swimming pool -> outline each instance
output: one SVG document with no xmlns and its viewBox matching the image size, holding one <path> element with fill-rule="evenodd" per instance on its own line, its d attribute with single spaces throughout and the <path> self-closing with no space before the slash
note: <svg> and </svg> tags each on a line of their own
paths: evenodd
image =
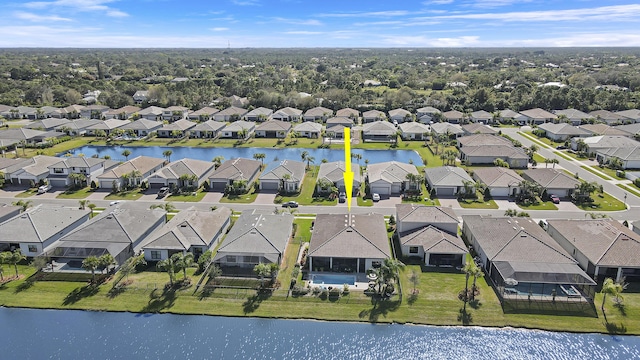
<svg viewBox="0 0 640 360">
<path fill-rule="evenodd" d="M 312 280 L 314 284 L 322 284 L 341 285 L 346 284 L 351 285 L 355 284 L 356 277 L 352 275 L 333 275 L 321 274 L 312 275 Z"/>
</svg>

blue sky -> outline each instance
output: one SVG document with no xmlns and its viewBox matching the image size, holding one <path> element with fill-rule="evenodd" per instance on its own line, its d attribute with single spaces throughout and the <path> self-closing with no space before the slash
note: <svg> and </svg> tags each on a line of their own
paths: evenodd
<svg viewBox="0 0 640 360">
<path fill-rule="evenodd" d="M 640 3 L 612 0 L 459 0 L 396 1 L 325 0 L 321 1 L 275 0 L 53 0 L 28 1 L 2 0 L 0 10 L 5 19 L 0 25 L 0 47 L 203 47 L 208 48 L 235 47 L 475 47 L 640 46 Z"/>
</svg>

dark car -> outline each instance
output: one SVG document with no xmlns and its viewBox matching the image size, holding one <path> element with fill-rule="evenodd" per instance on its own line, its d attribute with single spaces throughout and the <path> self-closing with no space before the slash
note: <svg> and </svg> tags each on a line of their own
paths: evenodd
<svg viewBox="0 0 640 360">
<path fill-rule="evenodd" d="M 340 195 L 339 196 L 338 198 L 340 203 L 344 203 L 346 200 L 346 193 L 342 192 L 338 194 Z"/>
<path fill-rule="evenodd" d="M 560 145 L 555 148 L 558 150 L 564 150 L 568 149 L 568 147 L 564 145 Z"/>
<path fill-rule="evenodd" d="M 557 195 L 551 194 L 550 196 L 550 200 L 555 204 L 559 204 L 560 203 L 560 199 Z"/>
<path fill-rule="evenodd" d="M 290 201 L 283 203 L 282 206 L 283 207 L 297 208 L 299 206 L 298 202 L 294 201 Z"/>
</svg>

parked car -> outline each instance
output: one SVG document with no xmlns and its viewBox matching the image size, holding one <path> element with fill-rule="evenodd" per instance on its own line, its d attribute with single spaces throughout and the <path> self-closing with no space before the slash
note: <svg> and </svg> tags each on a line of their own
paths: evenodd
<svg viewBox="0 0 640 360">
<path fill-rule="evenodd" d="M 161 187 L 158 192 L 157 197 L 158 198 L 162 198 L 168 195 L 169 191 L 170 191 L 169 187 Z"/>
<path fill-rule="evenodd" d="M 550 200 L 555 204 L 559 204 L 560 203 L 560 199 L 557 195 L 551 194 L 550 196 Z"/>
<path fill-rule="evenodd" d="M 39 187 L 37 193 L 39 194 L 43 194 L 47 192 L 52 188 L 51 185 L 47 184 Z"/>
<path fill-rule="evenodd" d="M 378 193 L 374 193 L 373 195 L 372 193 L 372 199 L 375 203 L 376 202 L 380 201 L 380 195 Z"/>
<path fill-rule="evenodd" d="M 342 192 L 340 192 L 338 198 L 340 203 L 344 203 L 346 200 L 346 193 Z"/>
<path fill-rule="evenodd" d="M 563 150 L 568 149 L 568 147 L 564 145 L 560 145 L 555 148 L 558 150 Z"/>
<path fill-rule="evenodd" d="M 289 201 L 282 204 L 282 207 L 297 208 L 299 206 L 298 202 L 294 201 Z"/>
</svg>

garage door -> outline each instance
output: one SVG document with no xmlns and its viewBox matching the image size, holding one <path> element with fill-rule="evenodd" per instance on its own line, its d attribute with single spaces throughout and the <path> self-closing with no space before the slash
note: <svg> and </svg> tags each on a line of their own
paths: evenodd
<svg viewBox="0 0 640 360">
<path fill-rule="evenodd" d="M 261 181 L 260 184 L 262 189 L 265 190 L 277 191 L 279 187 L 279 182 L 273 181 Z"/>
<path fill-rule="evenodd" d="M 112 181 L 109 181 L 101 180 L 99 184 L 99 187 L 103 189 L 111 189 L 112 187 Z"/>
<path fill-rule="evenodd" d="M 504 197 L 508 196 L 509 188 L 492 188 L 490 191 L 492 196 L 497 197 Z"/>
<path fill-rule="evenodd" d="M 376 193 L 382 195 L 390 195 L 390 189 L 389 187 L 375 186 L 373 187 L 371 187 L 371 193 Z"/>
<path fill-rule="evenodd" d="M 59 179 L 50 178 L 49 180 L 49 184 L 53 187 L 66 187 L 67 185 L 67 178 Z"/>
<path fill-rule="evenodd" d="M 455 194 L 455 188 L 437 188 L 436 190 L 436 194 L 440 196 L 454 196 Z"/>
</svg>

